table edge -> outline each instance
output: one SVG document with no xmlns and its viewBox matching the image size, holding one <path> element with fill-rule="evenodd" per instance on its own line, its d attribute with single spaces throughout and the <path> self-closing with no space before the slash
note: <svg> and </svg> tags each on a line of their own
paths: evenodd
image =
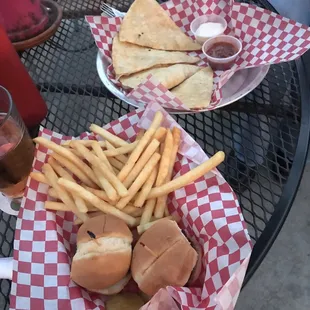
<svg viewBox="0 0 310 310">
<path fill-rule="evenodd" d="M 243 288 L 248 282 L 258 268 L 269 251 L 281 230 L 290 211 L 293 203 L 297 194 L 307 160 L 308 151 L 309 149 L 310 127 L 310 92 L 308 80 L 309 76 L 307 76 L 304 61 L 305 55 L 302 58 L 295 61 L 297 69 L 300 86 L 301 100 L 301 117 L 299 135 L 297 145 L 293 162 L 287 182 L 284 186 L 281 198 L 275 207 L 275 211 L 272 215 L 264 230 L 258 239 L 254 246 L 246 274 L 243 284 Z"/>
</svg>

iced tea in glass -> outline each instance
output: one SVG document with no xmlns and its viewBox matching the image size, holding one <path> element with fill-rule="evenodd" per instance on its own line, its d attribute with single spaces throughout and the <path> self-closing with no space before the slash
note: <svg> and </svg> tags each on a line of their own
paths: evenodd
<svg viewBox="0 0 310 310">
<path fill-rule="evenodd" d="M 22 197 L 26 185 L 27 179 L 31 169 L 34 156 L 34 145 L 22 120 L 16 108 L 8 91 L 4 87 L 0 86 L 0 192 L 9 197 L 14 198 Z"/>
</svg>

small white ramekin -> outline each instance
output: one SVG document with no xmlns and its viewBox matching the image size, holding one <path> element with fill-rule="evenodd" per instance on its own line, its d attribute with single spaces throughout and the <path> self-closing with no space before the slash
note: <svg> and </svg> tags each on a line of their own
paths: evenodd
<svg viewBox="0 0 310 310">
<path fill-rule="evenodd" d="M 218 35 L 222 35 L 225 31 L 227 27 L 227 23 L 225 19 L 222 17 L 218 15 L 211 14 L 209 15 L 203 15 L 196 18 L 191 22 L 190 28 L 191 32 L 195 35 L 196 41 L 202 45 L 207 40 L 211 38 L 212 37 L 198 36 L 196 33 L 200 25 L 206 23 L 210 22 L 215 23 L 219 23 L 222 25 L 223 29 L 224 30 L 220 33 L 216 34 L 216 36 Z"/>
</svg>

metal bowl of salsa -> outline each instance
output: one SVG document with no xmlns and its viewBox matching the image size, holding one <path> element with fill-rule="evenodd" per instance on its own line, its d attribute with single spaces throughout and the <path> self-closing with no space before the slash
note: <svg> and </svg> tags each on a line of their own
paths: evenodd
<svg viewBox="0 0 310 310">
<path fill-rule="evenodd" d="M 242 49 L 242 45 L 241 41 L 236 38 L 232 36 L 226 35 L 221 35 L 216 37 L 211 38 L 205 42 L 202 48 L 203 53 L 206 55 L 209 64 L 213 70 L 227 70 L 231 68 L 235 62 L 236 59 L 240 53 Z"/>
</svg>

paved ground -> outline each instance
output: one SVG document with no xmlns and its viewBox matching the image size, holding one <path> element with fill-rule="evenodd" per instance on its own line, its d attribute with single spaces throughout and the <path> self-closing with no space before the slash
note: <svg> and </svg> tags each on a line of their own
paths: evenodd
<svg viewBox="0 0 310 310">
<path fill-rule="evenodd" d="M 310 159 L 308 155 L 308 163 L 296 198 L 294 204 L 281 232 L 264 261 L 248 284 L 241 293 L 235 310 L 306 310 L 310 309 L 310 208 L 309 204 L 310 192 Z M 271 0 L 271 2 L 282 15 L 289 17 L 306 24 L 310 24 L 310 2 L 302 0 L 293 1 L 283 0 Z M 310 63 L 308 67 L 310 70 Z"/>
<path fill-rule="evenodd" d="M 308 164 L 305 170 L 299 191 L 291 211 L 287 219 L 281 232 L 267 256 L 251 280 L 241 293 L 235 310 L 306 310 L 310 309 L 310 208 L 309 204 L 310 194 L 310 164 Z"/>
</svg>

